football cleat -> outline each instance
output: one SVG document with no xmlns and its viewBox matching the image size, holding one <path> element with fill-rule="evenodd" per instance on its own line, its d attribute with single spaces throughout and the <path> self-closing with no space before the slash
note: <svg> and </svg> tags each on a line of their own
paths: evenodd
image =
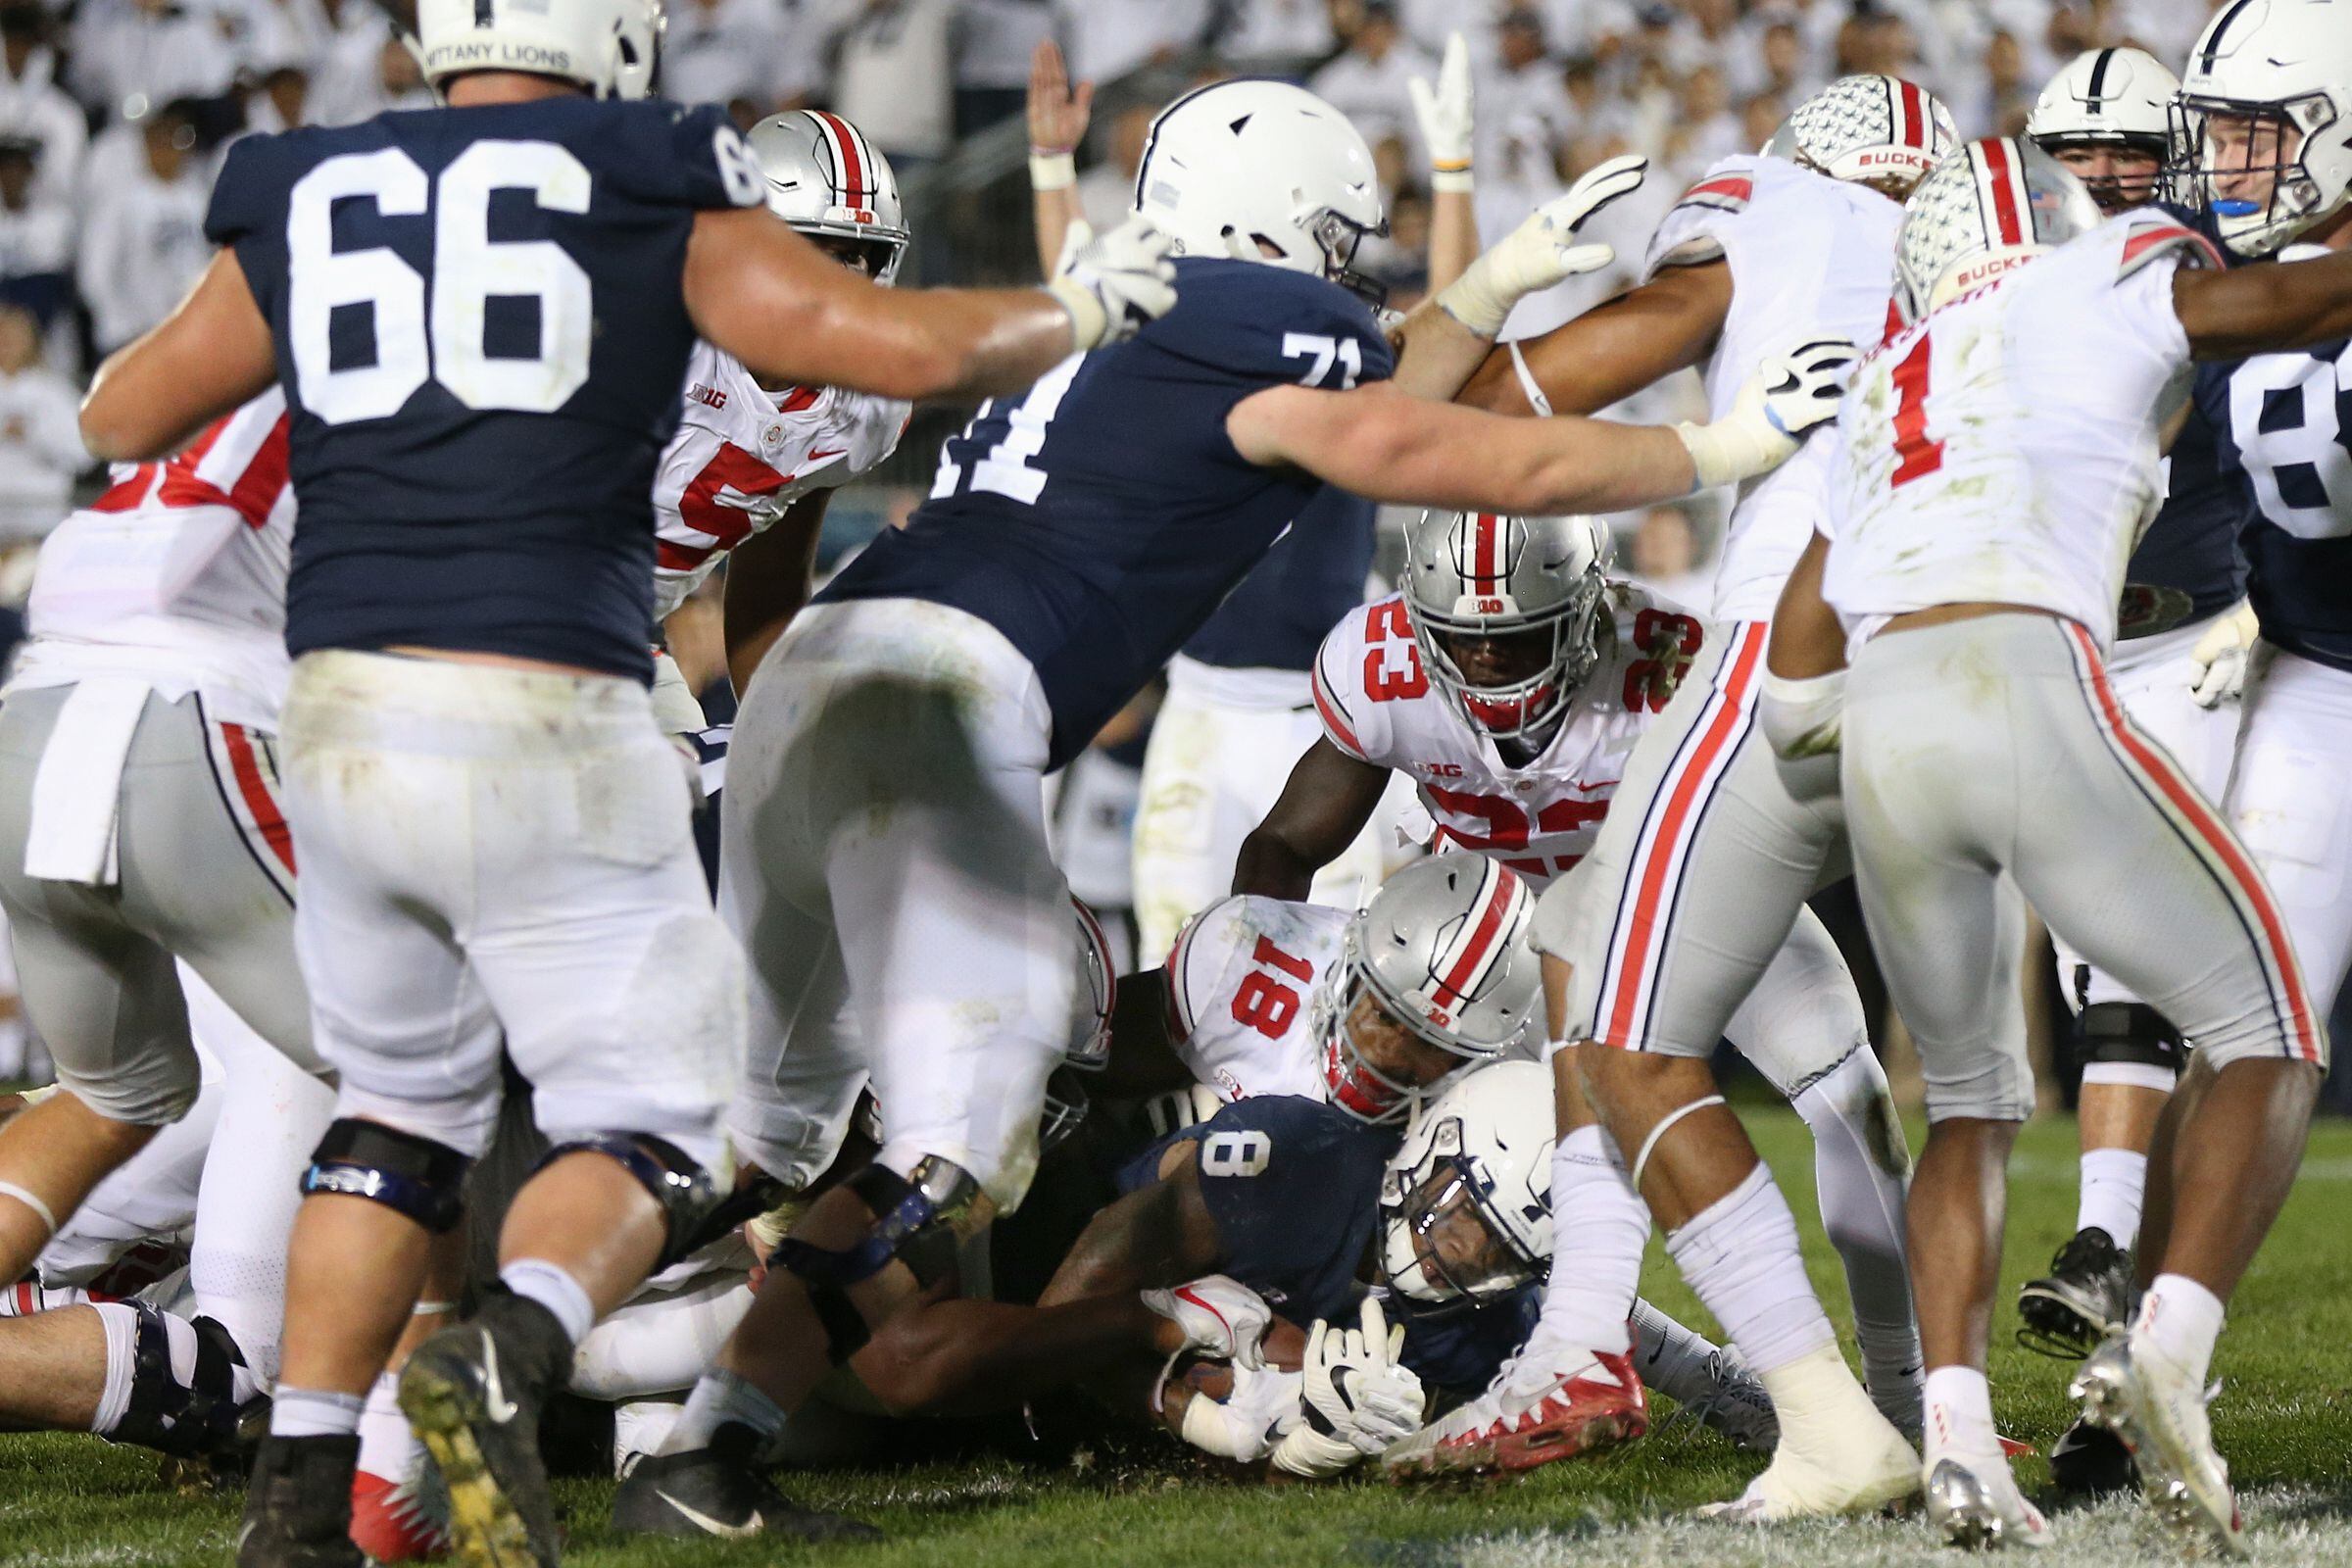
<svg viewBox="0 0 2352 1568">
<path fill-rule="evenodd" d="M 2022 1495 L 2006 1461 L 1970 1462 L 1948 1455 L 1935 1460 L 1924 1485 L 1929 1523 L 1948 1544 L 1977 1549 L 2012 1546 L 2039 1547 L 2049 1544 L 2052 1533 L 2046 1518 Z"/>
<path fill-rule="evenodd" d="M 2111 1338 L 2086 1359 L 2070 1384 L 2069 1394 L 2082 1401 L 2082 1419 L 2119 1437 L 2136 1464 L 2143 1496 L 2169 1528 L 2235 1554 L 2245 1551 L 2242 1519 L 2230 1487 L 2227 1463 L 2213 1446 L 2206 1404 L 2209 1394 L 2177 1365 L 2119 1335 Z"/>
<path fill-rule="evenodd" d="M 356 1435 L 266 1439 L 259 1450 L 241 1525 L 234 1546 L 237 1568 L 363 1568 L 364 1557 L 350 1536 L 348 1503 L 358 1448 Z"/>
<path fill-rule="evenodd" d="M 1521 1471 L 1609 1447 L 1643 1437 L 1648 1425 L 1645 1392 L 1627 1355 L 1592 1350 L 1569 1358 L 1565 1372 L 1558 1361 L 1532 1361 L 1524 1352 L 1507 1363 L 1489 1391 L 1389 1450 L 1382 1461 L 1392 1478 Z"/>
<path fill-rule="evenodd" d="M 1922 1480 L 1920 1457 L 1900 1433 L 1861 1397 L 1857 1389 L 1857 1414 L 1853 1421 L 1827 1425 L 1815 1420 L 1800 1446 L 1785 1432 L 1770 1465 L 1750 1482 L 1739 1497 L 1699 1508 L 1699 1516 L 1757 1524 L 1789 1518 L 1868 1513 L 1917 1494 Z"/>
<path fill-rule="evenodd" d="M 1264 1364 L 1258 1345 L 1272 1318 L 1271 1310 L 1255 1293 L 1230 1277 L 1213 1274 L 1171 1289 L 1143 1291 L 1141 1299 L 1151 1310 L 1177 1323 L 1188 1338 L 1181 1354 L 1190 1351 L 1255 1370 Z"/>
<path fill-rule="evenodd" d="M 1692 1416 L 1744 1451 L 1768 1453 L 1778 1445 L 1780 1432 L 1778 1416 L 1768 1393 L 1732 1348 L 1722 1347 L 1707 1356 L 1706 1369 L 1715 1386 L 1706 1396 L 1684 1402 L 1676 1414 Z"/>
<path fill-rule="evenodd" d="M 2121 1332 L 2129 1322 L 2133 1269 L 2131 1250 L 2118 1248 L 2105 1230 L 2091 1226 L 2077 1233 L 2055 1254 L 2050 1275 L 2028 1282 L 2020 1291 L 2018 1340 L 2027 1348 L 2061 1359 L 2080 1359 L 2093 1350 L 2110 1332 Z"/>
<path fill-rule="evenodd" d="M 756 1463 L 760 1440 L 750 1428 L 731 1422 L 719 1426 L 709 1446 L 640 1458 L 622 1481 L 614 1496 L 612 1525 L 619 1534 L 729 1539 L 770 1534 L 809 1542 L 880 1540 L 882 1533 L 859 1521 L 796 1506 L 766 1479 Z"/>
<path fill-rule="evenodd" d="M 2060 1438 L 2048 1455 L 2052 1481 L 2062 1494 L 2095 1497 L 2137 1489 L 2137 1473 L 2131 1453 L 2113 1432 L 2079 1418 Z"/>
<path fill-rule="evenodd" d="M 571 1369 L 572 1348 L 552 1313 L 535 1301 L 494 1289 L 473 1318 L 437 1333 L 411 1355 L 399 1378 L 398 1402 L 442 1476 L 449 1496 L 451 1552 L 470 1568 L 556 1568 L 559 1550 L 553 1508 L 538 1442 L 539 1416 L 549 1394 L 562 1386 Z"/>
<path fill-rule="evenodd" d="M 397 1481 L 360 1469 L 353 1474 L 350 1537 L 373 1563 L 388 1564 L 435 1560 L 449 1551 L 448 1499 L 430 1463 L 420 1462 L 415 1474 Z"/>
</svg>

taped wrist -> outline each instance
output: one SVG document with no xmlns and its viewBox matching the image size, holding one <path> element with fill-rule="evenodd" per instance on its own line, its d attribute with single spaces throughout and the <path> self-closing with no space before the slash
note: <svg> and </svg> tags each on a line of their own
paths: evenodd
<svg viewBox="0 0 2352 1568">
<path fill-rule="evenodd" d="M 1093 290 L 1071 277 L 1063 276 L 1052 280 L 1043 287 L 1070 316 L 1072 326 L 1072 346 L 1074 352 L 1084 352 L 1100 345 L 1109 326 L 1108 311 Z"/>
<path fill-rule="evenodd" d="M 1073 153 L 1069 150 L 1046 150 L 1032 147 L 1028 162 L 1032 188 L 1040 192 L 1065 189 L 1075 184 L 1076 176 Z"/>
<path fill-rule="evenodd" d="M 1474 191 L 1475 183 L 1471 161 L 1466 158 L 1458 162 L 1445 161 L 1433 161 L 1430 177 L 1431 191 L 1438 193 L 1469 193 Z"/>
<path fill-rule="evenodd" d="M 1694 470 L 1693 492 L 1738 482 L 1772 469 L 1793 453 L 1797 444 L 1772 427 L 1763 417 L 1743 418 L 1738 411 L 1725 418 L 1706 425 L 1682 422 L 1673 426 L 1692 460 Z"/>
</svg>

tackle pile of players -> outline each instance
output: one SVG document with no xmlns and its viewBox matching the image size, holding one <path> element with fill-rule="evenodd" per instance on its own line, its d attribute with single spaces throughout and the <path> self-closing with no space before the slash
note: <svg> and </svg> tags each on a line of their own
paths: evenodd
<svg viewBox="0 0 2352 1568">
<path fill-rule="evenodd" d="M 1535 340 L 1496 344 L 1519 299 L 1612 260 L 1578 227 L 1645 177 L 1641 159 L 1604 164 L 1397 318 L 1379 314 L 1350 264 L 1385 224 L 1369 149 L 1340 114 L 1284 82 L 1218 81 L 1159 114 L 1124 227 L 1097 237 L 1071 217 L 1072 97 L 1045 57 L 1032 94 L 1042 289 L 896 290 L 908 235 L 889 165 L 840 117 L 794 111 L 752 128 L 650 99 L 661 19 L 648 0 L 421 0 L 416 46 L 445 107 L 238 142 L 207 219 L 219 256 L 175 315 L 102 369 L 82 419 L 115 483 L 47 542 L 0 721 L 0 902 L 60 1084 L 9 1105 L 0 1144 L 0 1419 L 140 1445 L 249 1487 L 239 1564 L 319 1568 L 441 1555 L 507 1568 L 559 1559 L 542 1442 L 609 1406 L 621 1534 L 857 1540 L 871 1527 L 791 1502 L 780 1468 L 900 1451 L 925 1419 L 1056 1405 L 1295 1477 L 1513 1472 L 1641 1440 L 1659 1393 L 1763 1462 L 1726 1525 L 1870 1511 L 1924 1494 L 1926 1526 L 1955 1545 L 2039 1545 L 2054 1527 L 2016 1482 L 1985 1380 L 2007 1152 L 2034 1102 L 2020 979 L 2029 903 L 2058 938 L 2083 1056 L 2082 1228 L 2017 1305 L 2030 1342 L 2080 1361 L 2053 1471 L 2065 1491 L 2138 1490 L 2186 1540 L 2236 1547 L 2244 1530 L 2205 1410 L 2224 1307 L 2292 1184 L 2352 944 L 2328 729 L 2352 722 L 2341 538 L 2352 531 L 2352 41 L 2329 0 L 2234 0 L 2176 74 L 2138 50 L 2094 50 L 2049 84 L 2026 137 L 1964 141 L 1932 94 L 1889 76 L 1844 76 L 1799 106 L 1763 153 L 1720 162 L 1667 213 L 1632 291 Z M 1069 891 L 1046 833 L 1045 787 L 1174 658 L 1218 765 L 1271 780 L 1239 828 L 1191 837 L 1216 879 L 1139 969 Z M 1728 1040 L 1811 1130 L 1822 1219 L 1851 1287 L 1860 1379 L 1804 1275 L 1794 1219 L 1711 1073 Z M 917 400 L 984 398 L 916 513 L 811 594 L 827 495 L 891 453 Z M 1738 485 L 1713 604 L 1682 607 L 1612 575 L 1603 513 Z M 1849 875 L 1927 1084 L 1930 1136 L 1914 1165 L 1846 966 L 1806 898 Z M 722 560 L 735 725 L 711 730 L 648 633 Z M 1467 223 L 1472 104 L 1461 41 L 1419 106 L 1445 222 Z M 1402 779 L 1425 855 L 1336 906 L 1317 878 L 1375 835 Z M 1637 1298 L 1651 1228 L 1727 1338 L 1719 1347 Z M 1372 502 L 1421 507 L 1396 592 L 1359 604 Z M 1590 416 L 1694 367 L 1710 419 L 1664 428 Z M 1285 661 L 1219 658 L 1218 616 L 1315 613 Z"/>
</svg>

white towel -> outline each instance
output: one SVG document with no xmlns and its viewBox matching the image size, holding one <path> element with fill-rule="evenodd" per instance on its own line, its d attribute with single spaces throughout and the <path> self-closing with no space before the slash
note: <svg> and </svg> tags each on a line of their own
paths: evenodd
<svg viewBox="0 0 2352 1568">
<path fill-rule="evenodd" d="M 124 760 L 151 688 L 144 680 L 130 676 L 89 676 L 76 683 L 59 710 L 35 775 L 24 865 L 27 877 L 104 886 L 118 883 L 117 808 Z"/>
</svg>

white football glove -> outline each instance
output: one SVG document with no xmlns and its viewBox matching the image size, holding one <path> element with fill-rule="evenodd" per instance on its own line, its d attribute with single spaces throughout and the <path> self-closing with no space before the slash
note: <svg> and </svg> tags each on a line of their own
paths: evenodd
<svg viewBox="0 0 2352 1568">
<path fill-rule="evenodd" d="M 1068 268 L 1045 286 L 1071 316 L 1075 353 L 1130 338 L 1147 323 L 1175 307 L 1174 269 L 1168 258 L 1171 241 L 1140 214 L 1114 229 L 1094 239 L 1070 258 Z"/>
<path fill-rule="evenodd" d="M 1473 93 L 1469 50 L 1464 33 L 1455 29 L 1447 39 L 1436 87 L 1417 75 L 1408 79 L 1407 90 L 1431 163 L 1431 188 L 1438 192 L 1470 192 L 1473 188 Z"/>
<path fill-rule="evenodd" d="M 1693 490 L 1740 482 L 1770 471 L 1794 455 L 1807 431 L 1835 417 L 1857 356 L 1853 343 L 1840 339 L 1824 339 L 1804 344 L 1787 354 L 1765 357 L 1755 375 L 1743 384 L 1731 414 L 1705 426 L 1682 423 L 1675 427 L 1691 457 L 1696 476 Z"/>
<path fill-rule="evenodd" d="M 1420 1429 L 1427 1399 L 1418 1376 L 1397 1362 L 1406 1333 L 1401 1324 L 1391 1330 L 1378 1298 L 1366 1297 L 1357 1329 L 1341 1329 L 1319 1320 L 1311 1330 L 1302 1372 L 1303 1420 L 1285 1436 L 1274 1456 L 1276 1466 L 1303 1475 L 1328 1475 L 1364 1457 L 1376 1457 Z"/>
<path fill-rule="evenodd" d="M 2217 619 L 2199 638 L 2189 655 L 2197 672 L 2191 683 L 2191 697 L 2202 708 L 2213 709 L 2226 701 L 2239 701 L 2259 627 L 2249 602 L 2242 603 Z"/>
<path fill-rule="evenodd" d="M 1247 1463 L 1262 1458 L 1275 1445 L 1283 1428 L 1298 1419 L 1302 1375 L 1267 1368 L 1236 1368 L 1231 1395 L 1223 1402 L 1196 1394 L 1187 1404 L 1181 1424 L 1181 1436 L 1187 1443 L 1216 1456 Z"/>
<path fill-rule="evenodd" d="M 1260 1342 L 1273 1317 L 1270 1308 L 1255 1293 L 1228 1276 L 1211 1275 L 1169 1290 L 1146 1290 L 1141 1297 L 1148 1308 L 1177 1323 L 1185 1332 L 1187 1343 L 1176 1354 L 1196 1353 L 1253 1370 L 1264 1366 Z"/>
<path fill-rule="evenodd" d="M 1576 242 L 1578 228 L 1606 205 L 1639 188 L 1646 174 L 1647 159 L 1630 154 L 1602 163 L 1580 179 L 1567 192 L 1539 208 L 1505 238 L 1477 257 L 1459 277 L 1438 295 L 1437 305 L 1479 337 L 1494 338 L 1513 307 L 1526 296 L 1553 286 L 1568 277 L 1609 266 L 1615 255 L 1607 244 Z"/>
</svg>

